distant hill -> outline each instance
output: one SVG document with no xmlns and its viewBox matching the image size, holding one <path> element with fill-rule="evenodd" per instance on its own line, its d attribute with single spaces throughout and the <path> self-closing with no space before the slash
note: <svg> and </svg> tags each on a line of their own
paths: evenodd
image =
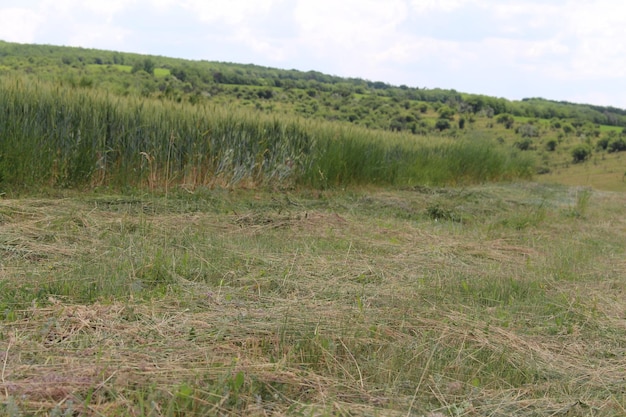
<svg viewBox="0 0 626 417">
<path fill-rule="evenodd" d="M 430 111 L 437 111 L 444 105 L 451 107 L 459 116 L 468 119 L 481 116 L 491 117 L 506 113 L 518 117 L 568 120 L 578 125 L 588 122 L 593 124 L 626 127 L 626 109 L 553 101 L 540 98 L 532 98 L 516 101 L 482 95 L 460 93 L 454 90 L 413 88 L 405 86 L 394 86 L 383 82 L 333 76 L 314 71 L 283 70 L 248 64 L 196 61 L 92 49 L 46 45 L 17 44 L 0 41 L 0 74 L 15 72 L 32 74 L 49 79 L 57 79 L 67 85 L 85 88 L 103 88 L 120 95 L 138 95 L 195 103 L 210 101 L 236 103 L 243 106 L 273 112 L 299 115 L 305 117 L 347 122 L 368 127 L 394 131 L 405 130 L 423 134 L 438 129 L 435 121 L 422 117 Z"/>
</svg>

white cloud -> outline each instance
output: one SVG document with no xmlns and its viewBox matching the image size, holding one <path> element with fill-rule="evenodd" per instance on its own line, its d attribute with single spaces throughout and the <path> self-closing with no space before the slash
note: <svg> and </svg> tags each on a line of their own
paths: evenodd
<svg viewBox="0 0 626 417">
<path fill-rule="evenodd" d="M 272 6 L 284 0 L 231 0 L 227 1 L 221 0 L 186 0 L 178 3 L 184 8 L 194 13 L 196 17 L 205 22 L 219 22 L 234 25 L 243 23 L 252 18 L 268 13 Z"/>
<path fill-rule="evenodd" d="M 588 36 L 600 36 L 613 37 L 623 35 L 626 31 L 626 3 L 617 2 L 612 0 L 606 0 L 586 1 L 572 1 L 568 3 L 566 12 L 561 14 L 567 23 L 567 30 L 581 37 Z"/>
<path fill-rule="evenodd" d="M 412 8 L 415 12 L 419 14 L 423 14 L 435 11 L 450 12 L 469 4 L 478 2 L 474 0 L 411 0 L 411 4 Z"/>
<path fill-rule="evenodd" d="M 4 9 L 0 9 L 0 39 L 12 42 L 31 43 L 35 41 L 37 30 L 40 24 L 44 19 L 42 15 L 33 10 L 18 8 L 8 8 Z"/>
<path fill-rule="evenodd" d="M 137 2 L 133 0 L 107 0 L 105 1 L 96 1 L 84 2 L 82 3 L 86 9 L 95 13 L 105 16 L 109 19 L 115 14 L 120 12 L 127 8 L 134 3 Z"/>
<path fill-rule="evenodd" d="M 626 73 L 626 4 L 612 1 L 602 0 L 598 1 L 588 1 L 577 3 L 571 2 L 569 12 L 565 17 L 564 34 L 570 37 L 576 45 L 571 62 L 571 66 L 568 76 L 572 78 L 618 78 L 623 79 Z"/>
<path fill-rule="evenodd" d="M 547 29 L 552 32 L 556 31 L 562 24 L 562 8 L 554 4 L 547 3 L 517 2 L 494 2 L 488 5 L 488 9 L 492 16 L 494 24 L 501 30 L 503 34 L 514 35 L 522 37 L 529 37 L 536 36 L 537 30 Z"/>
<path fill-rule="evenodd" d="M 89 47 L 93 48 L 112 49 L 117 50 L 122 48 L 128 36 L 132 33 L 130 30 L 107 24 L 77 24 L 72 27 L 72 34 L 69 39 L 67 45 L 70 46 Z"/>
<path fill-rule="evenodd" d="M 403 41 L 395 44 L 377 54 L 377 59 L 381 64 L 388 63 L 402 64 L 415 63 L 434 63 L 443 64 L 450 68 L 458 68 L 464 66 L 470 66 L 477 57 L 476 53 L 466 46 L 458 42 L 437 39 L 425 37 L 416 37 L 406 36 Z"/>
<path fill-rule="evenodd" d="M 400 25 L 407 19 L 408 7 L 405 0 L 388 0 L 384 2 L 373 0 L 345 0 L 341 1 L 331 0 L 298 0 L 293 13 L 294 23 L 297 29 L 297 36 L 292 41 L 292 50 L 301 56 L 306 50 L 307 59 L 323 63 L 319 68 L 337 75 L 371 78 L 382 72 L 378 56 L 396 44 Z"/>
<path fill-rule="evenodd" d="M 384 2 L 373 0 L 347 0 L 339 2 L 335 0 L 320 0 L 316 1 L 302 0 L 297 3 L 294 13 L 294 18 L 299 27 L 302 40 L 312 45 L 322 54 L 324 50 L 341 49 L 348 49 L 358 45 L 375 48 L 379 44 L 390 41 L 396 31 L 396 27 L 406 18 L 407 10 L 405 0 L 388 0 Z"/>
</svg>

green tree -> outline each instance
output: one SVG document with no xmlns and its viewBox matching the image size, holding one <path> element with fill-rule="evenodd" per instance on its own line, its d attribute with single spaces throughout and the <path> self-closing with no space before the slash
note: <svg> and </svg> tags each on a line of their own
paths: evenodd
<svg viewBox="0 0 626 417">
<path fill-rule="evenodd" d="M 439 113 L 441 119 L 452 120 L 454 117 L 455 113 L 456 113 L 454 109 L 453 109 L 447 105 L 443 105 L 438 109 L 438 113 Z"/>
<path fill-rule="evenodd" d="M 131 73 L 135 73 L 142 70 L 151 75 L 154 75 L 155 63 L 149 58 L 144 58 L 146 59 L 136 61 L 133 65 L 132 70 L 131 68 Z"/>
</svg>

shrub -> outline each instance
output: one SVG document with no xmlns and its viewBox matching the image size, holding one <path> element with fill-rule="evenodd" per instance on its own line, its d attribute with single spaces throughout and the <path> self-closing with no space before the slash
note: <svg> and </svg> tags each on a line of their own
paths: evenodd
<svg viewBox="0 0 626 417">
<path fill-rule="evenodd" d="M 523 139 L 514 143 L 514 146 L 523 151 L 529 150 L 532 148 L 533 140 L 528 137 L 527 137 Z"/>
<path fill-rule="evenodd" d="M 608 147 L 609 142 L 609 138 L 607 137 L 603 137 L 599 139 L 598 140 L 596 144 L 597 149 L 602 150 L 606 150 Z"/>
<path fill-rule="evenodd" d="M 520 126 L 516 129 L 516 133 L 520 134 L 523 138 L 537 137 L 539 136 L 539 132 L 537 128 L 533 125 L 529 123 Z"/>
<path fill-rule="evenodd" d="M 508 129 L 512 128 L 514 124 L 514 118 L 512 115 L 508 114 L 504 113 L 506 114 L 501 114 L 496 118 L 496 122 L 500 124 L 504 124 L 505 128 Z"/>
<path fill-rule="evenodd" d="M 452 210 L 441 206 L 438 204 L 429 206 L 426 210 L 427 214 L 432 220 L 439 221 L 443 221 L 462 222 L 462 217 Z"/>
<path fill-rule="evenodd" d="M 574 163 L 578 163 L 583 162 L 589 158 L 591 154 L 591 150 L 588 145 L 583 144 L 579 144 L 572 149 L 572 153 L 573 161 Z"/>
<path fill-rule="evenodd" d="M 551 139 L 546 142 L 546 149 L 549 151 L 555 151 L 556 147 L 557 147 L 558 141 L 555 139 Z"/>
<path fill-rule="evenodd" d="M 449 120 L 443 118 L 439 118 L 441 119 L 438 119 L 435 125 L 435 128 L 440 131 L 442 131 L 450 128 L 451 126 Z"/>
<path fill-rule="evenodd" d="M 438 109 L 438 113 L 439 113 L 441 119 L 453 120 L 455 114 L 455 110 L 450 107 L 446 105 L 444 105 Z"/>
<path fill-rule="evenodd" d="M 567 135 L 572 133 L 575 130 L 572 124 L 568 123 L 566 123 L 562 125 L 563 132 Z"/>
<path fill-rule="evenodd" d="M 608 152 L 613 153 L 611 152 L 616 152 L 625 151 L 626 149 L 626 142 L 623 137 L 613 138 L 608 144 L 607 147 Z"/>
</svg>

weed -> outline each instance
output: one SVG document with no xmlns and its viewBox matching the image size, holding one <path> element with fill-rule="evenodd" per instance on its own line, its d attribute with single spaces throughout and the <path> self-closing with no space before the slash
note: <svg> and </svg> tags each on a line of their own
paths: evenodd
<svg viewBox="0 0 626 417">
<path fill-rule="evenodd" d="M 590 189 L 583 189 L 577 191 L 576 196 L 576 202 L 575 206 L 572 210 L 571 215 L 577 217 L 584 217 L 587 211 L 592 193 Z"/>
<path fill-rule="evenodd" d="M 436 204 L 430 206 L 426 209 L 428 216 L 432 219 L 436 221 L 446 221 L 461 222 L 462 218 L 452 209 L 444 208 L 439 205 L 440 204 Z"/>
</svg>

